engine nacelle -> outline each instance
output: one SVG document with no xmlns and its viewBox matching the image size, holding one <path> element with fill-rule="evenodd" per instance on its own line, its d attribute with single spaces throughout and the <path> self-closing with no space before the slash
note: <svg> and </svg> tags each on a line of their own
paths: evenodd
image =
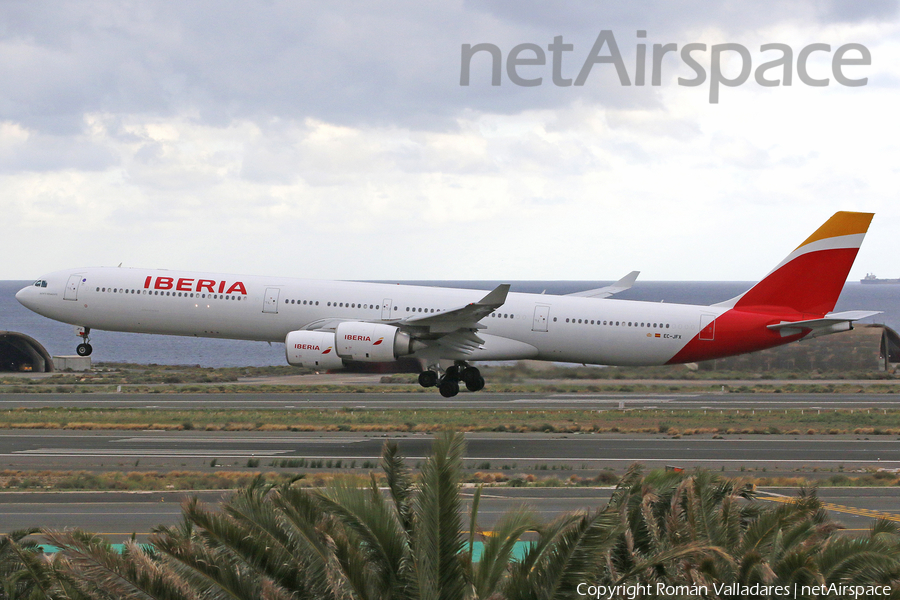
<svg viewBox="0 0 900 600">
<path fill-rule="evenodd" d="M 340 323 L 336 329 L 337 352 L 340 357 L 350 360 L 366 362 L 391 362 L 402 356 L 411 354 L 414 350 L 414 343 L 410 336 L 402 332 L 394 326 L 381 324 L 349 321 Z"/>
<path fill-rule="evenodd" d="M 285 346 L 287 361 L 291 366 L 300 366 L 313 369 L 328 370 L 342 369 L 344 365 L 336 350 L 335 334 L 331 332 L 311 331 L 298 330 L 287 333 L 285 341 Z"/>
</svg>

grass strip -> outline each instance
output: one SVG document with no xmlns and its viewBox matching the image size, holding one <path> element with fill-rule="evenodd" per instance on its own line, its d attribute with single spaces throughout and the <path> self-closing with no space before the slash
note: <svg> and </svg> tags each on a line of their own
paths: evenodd
<svg viewBox="0 0 900 600">
<path fill-rule="evenodd" d="M 373 475 L 380 486 L 385 484 L 381 471 L 362 469 L 358 471 L 330 471 L 300 473 L 288 470 L 274 471 L 251 470 L 191 471 L 186 470 L 160 471 L 107 471 L 103 472 L 43 470 L 39 471 L 9 470 L 0 471 L 0 491 L 176 491 L 227 490 L 244 488 L 259 476 L 272 485 L 293 481 L 304 487 L 322 487 L 337 479 L 362 485 L 367 485 Z M 608 470 L 602 470 L 595 476 L 543 476 L 522 473 L 516 474 L 469 472 L 464 475 L 464 482 L 497 487 L 600 487 L 617 484 L 619 476 Z M 797 487 L 814 485 L 818 487 L 887 487 L 900 485 L 900 475 L 879 470 L 860 474 L 836 473 L 824 478 L 810 478 L 802 475 L 792 476 L 748 476 L 742 473 L 740 479 L 765 487 Z"/>
<path fill-rule="evenodd" d="M 347 407 L 335 410 L 305 409 L 296 410 L 238 409 L 160 409 L 126 408 L 116 409 L 55 407 L 51 408 L 16 408 L 0 412 L 0 429 L 144 430 L 273 431 L 429 432 L 447 429 L 468 432 L 654 433 L 676 436 L 701 434 L 818 435 L 827 434 L 900 435 L 900 410 L 870 408 L 854 409 L 769 409 L 755 410 L 713 409 L 673 410 L 658 409 L 628 410 L 586 410 L 564 409 L 527 410 L 459 409 L 354 409 Z"/>
</svg>

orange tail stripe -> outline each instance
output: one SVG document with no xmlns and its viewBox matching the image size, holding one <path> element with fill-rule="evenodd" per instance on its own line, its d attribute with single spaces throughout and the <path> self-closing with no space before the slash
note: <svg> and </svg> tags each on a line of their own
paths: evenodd
<svg viewBox="0 0 900 600">
<path fill-rule="evenodd" d="M 866 233 L 874 214 L 872 213 L 866 213 L 841 211 L 836 213 L 799 246 L 798 249 L 808 244 L 824 239 L 841 236 Z"/>
</svg>

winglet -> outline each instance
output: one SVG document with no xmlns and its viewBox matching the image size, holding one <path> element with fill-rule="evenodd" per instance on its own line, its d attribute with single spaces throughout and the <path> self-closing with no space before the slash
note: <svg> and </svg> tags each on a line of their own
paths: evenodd
<svg viewBox="0 0 900 600">
<path fill-rule="evenodd" d="M 474 304 L 481 306 L 487 306 L 494 309 L 498 308 L 504 304 L 510 289 L 510 284 L 501 284 L 480 300 Z"/>
<path fill-rule="evenodd" d="M 574 293 L 567 295 L 578 297 L 593 297 L 606 298 L 631 288 L 641 271 L 632 271 L 613 284 L 608 286 Z"/>
</svg>

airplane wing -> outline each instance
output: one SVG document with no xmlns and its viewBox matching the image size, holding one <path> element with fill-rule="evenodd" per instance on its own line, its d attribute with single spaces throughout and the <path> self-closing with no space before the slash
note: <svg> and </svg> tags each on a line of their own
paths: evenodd
<svg viewBox="0 0 900 600">
<path fill-rule="evenodd" d="M 584 297 L 605 298 L 621 292 L 631 288 L 641 271 L 633 271 L 613 284 L 605 287 L 593 289 L 575 293 L 568 294 L 568 296 Z"/>
<path fill-rule="evenodd" d="M 476 330 L 485 328 L 478 322 L 505 303 L 510 288 L 510 284 L 501 284 L 480 300 L 457 308 L 432 314 L 411 316 L 406 318 L 386 321 L 380 320 L 371 322 L 396 326 L 416 339 L 425 343 L 429 348 L 416 354 L 423 356 L 448 350 L 464 354 L 470 353 L 484 344 L 484 340 L 476 334 Z M 329 318 L 310 323 L 303 327 L 304 330 L 334 330 L 340 323 L 351 319 Z"/>
<path fill-rule="evenodd" d="M 458 308 L 427 315 L 417 315 L 391 322 L 393 324 L 402 328 L 425 329 L 430 334 L 448 334 L 461 330 L 481 329 L 485 327 L 478 322 L 496 310 L 505 303 L 510 288 L 510 284 L 501 284 L 480 300 Z"/>
</svg>

